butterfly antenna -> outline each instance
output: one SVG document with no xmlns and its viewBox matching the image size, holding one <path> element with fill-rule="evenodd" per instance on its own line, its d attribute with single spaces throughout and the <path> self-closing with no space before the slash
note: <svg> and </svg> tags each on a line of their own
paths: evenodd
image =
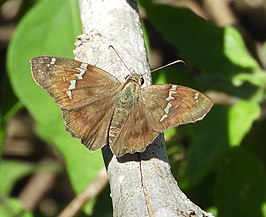
<svg viewBox="0 0 266 217">
<path fill-rule="evenodd" d="M 182 63 L 186 66 L 186 63 L 182 60 L 178 60 L 174 61 L 170 63 L 155 69 L 150 72 L 154 72 L 162 69 L 167 67 L 181 62 Z"/>
<path fill-rule="evenodd" d="M 129 72 L 132 72 L 130 70 L 124 62 L 123 60 L 115 49 L 112 45 L 109 45 L 108 49 L 112 48 L 119 58 L 124 65 L 126 67 Z"/>
</svg>

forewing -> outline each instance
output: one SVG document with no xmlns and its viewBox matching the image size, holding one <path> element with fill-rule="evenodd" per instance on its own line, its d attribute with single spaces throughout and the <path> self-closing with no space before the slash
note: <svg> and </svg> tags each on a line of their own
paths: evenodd
<svg viewBox="0 0 266 217">
<path fill-rule="evenodd" d="M 114 154 L 118 157 L 119 157 L 127 153 L 143 152 L 145 149 L 149 144 L 151 142 L 160 134 L 151 128 L 149 124 L 145 113 L 145 109 L 141 100 L 135 107 L 130 114 L 126 122 L 123 126 L 121 130 L 116 136 L 112 144 L 110 144 L 111 149 Z"/>
<path fill-rule="evenodd" d="M 120 83 L 118 80 L 103 70 L 94 66 L 71 59 L 57 57 L 39 56 L 41 57 L 36 57 L 31 60 L 31 66 L 32 74 L 36 82 L 50 94 L 63 111 L 63 115 L 66 123 L 67 130 L 74 136 L 81 139 L 82 141 L 89 149 L 94 150 L 101 147 L 107 143 L 109 125 L 114 110 L 118 87 Z"/>
<path fill-rule="evenodd" d="M 213 105 L 212 100 L 207 96 L 200 92 L 190 88 L 178 85 L 170 84 L 163 85 L 153 85 L 143 89 L 142 91 L 142 95 L 146 111 L 146 116 L 150 125 L 151 125 L 153 129 L 157 131 L 162 132 L 171 127 L 174 127 L 183 124 L 195 122 L 204 118 L 204 117 L 209 111 Z"/>
<path fill-rule="evenodd" d="M 103 70 L 92 65 L 71 59 L 57 57 L 42 56 L 38 57 L 34 57 L 31 61 L 31 66 L 32 74 L 36 82 L 50 94 L 61 108 L 66 109 L 74 109 L 79 108 L 104 98 L 107 98 L 116 91 L 120 83 L 116 78 Z"/>
</svg>

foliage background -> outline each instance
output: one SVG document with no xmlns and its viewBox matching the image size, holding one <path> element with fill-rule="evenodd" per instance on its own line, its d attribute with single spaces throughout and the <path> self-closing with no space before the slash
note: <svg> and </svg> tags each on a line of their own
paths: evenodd
<svg viewBox="0 0 266 217">
<path fill-rule="evenodd" d="M 242 0 L 242 7 L 238 7 L 239 1 L 229 1 L 223 5 L 233 14 L 234 20 L 226 23 L 223 19 L 215 17 L 214 14 L 225 13 L 222 9 L 218 11 L 206 6 L 205 1 L 186 1 L 185 5 L 179 5 L 180 1 L 171 1 L 167 4 L 155 4 L 142 0 L 140 4 L 143 17 L 146 40 L 152 67 L 160 66 L 178 58 L 185 59 L 187 66 L 168 67 L 153 75 L 155 83 L 178 83 L 205 92 L 213 98 L 215 105 L 203 121 L 193 125 L 186 125 L 169 131 L 165 134 L 172 171 L 182 189 L 194 203 L 220 217 L 227 216 L 266 216 L 266 179 L 265 174 L 266 152 L 266 139 L 265 98 L 266 76 L 265 72 L 266 62 L 266 23 L 259 20 L 266 20 L 264 5 L 250 5 Z M 46 55 L 73 57 L 74 42 L 81 29 L 77 2 L 73 0 L 54 0 L 52 5 L 48 0 L 31 1 L 13 0 L 1 0 L 0 5 L 0 47 L 1 63 L 0 146 L 1 153 L 0 172 L 0 216 L 56 216 L 70 201 L 75 195 L 83 191 L 99 172 L 103 165 L 100 151 L 91 153 L 76 140 L 66 133 L 59 109 L 48 95 L 35 84 L 30 74 L 29 61 L 33 56 Z M 97 198 L 93 199 L 79 215 L 102 216 L 112 216 L 110 193 L 107 186 Z M 33 186 L 32 181 L 37 174 L 49 174 L 50 179 L 46 183 L 46 191 L 34 202 L 31 211 L 24 211 L 23 204 L 27 201 L 31 201 L 34 195 L 23 196 L 29 187 L 37 189 L 39 185 Z"/>
</svg>

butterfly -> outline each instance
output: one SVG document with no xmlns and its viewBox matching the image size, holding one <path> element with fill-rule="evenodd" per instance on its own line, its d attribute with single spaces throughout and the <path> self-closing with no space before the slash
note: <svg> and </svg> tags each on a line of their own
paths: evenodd
<svg viewBox="0 0 266 217">
<path fill-rule="evenodd" d="M 108 144 L 115 156 L 120 157 L 127 153 L 143 152 L 150 143 L 161 133 L 169 128 L 188 123 L 195 122 L 202 119 L 209 111 L 213 105 L 212 101 L 209 97 L 198 91 L 190 88 L 174 84 L 152 85 L 148 87 L 142 88 L 143 80 L 142 76 L 138 74 L 131 74 L 126 78 L 124 83 L 122 83 L 109 73 L 95 66 L 75 60 L 60 57 L 40 56 L 31 59 L 31 69 L 33 77 L 37 84 L 43 88 L 55 101 L 61 109 L 67 130 L 75 137 L 81 139 L 82 143 L 91 150 L 96 150 Z"/>
</svg>

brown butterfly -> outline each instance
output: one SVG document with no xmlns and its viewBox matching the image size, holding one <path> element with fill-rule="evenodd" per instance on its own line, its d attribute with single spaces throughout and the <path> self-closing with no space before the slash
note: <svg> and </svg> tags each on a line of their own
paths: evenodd
<svg viewBox="0 0 266 217">
<path fill-rule="evenodd" d="M 213 105 L 212 100 L 207 96 L 197 91 L 190 88 L 174 84 L 154 85 L 145 88 L 141 88 L 143 81 L 142 75 L 132 74 L 127 77 L 124 83 L 120 83 L 117 79 L 107 72 L 95 66 L 82 62 L 71 59 L 57 57 L 42 56 L 31 59 L 31 68 L 33 76 L 36 82 L 49 93 L 62 110 L 64 120 L 66 124 L 66 128 L 73 136 L 81 139 L 83 144 L 91 150 L 95 150 L 109 144 L 113 154 L 119 157 L 127 153 L 143 152 L 148 145 L 162 132 L 169 128 L 188 123 L 195 122 L 202 119 L 209 111 Z"/>
</svg>

